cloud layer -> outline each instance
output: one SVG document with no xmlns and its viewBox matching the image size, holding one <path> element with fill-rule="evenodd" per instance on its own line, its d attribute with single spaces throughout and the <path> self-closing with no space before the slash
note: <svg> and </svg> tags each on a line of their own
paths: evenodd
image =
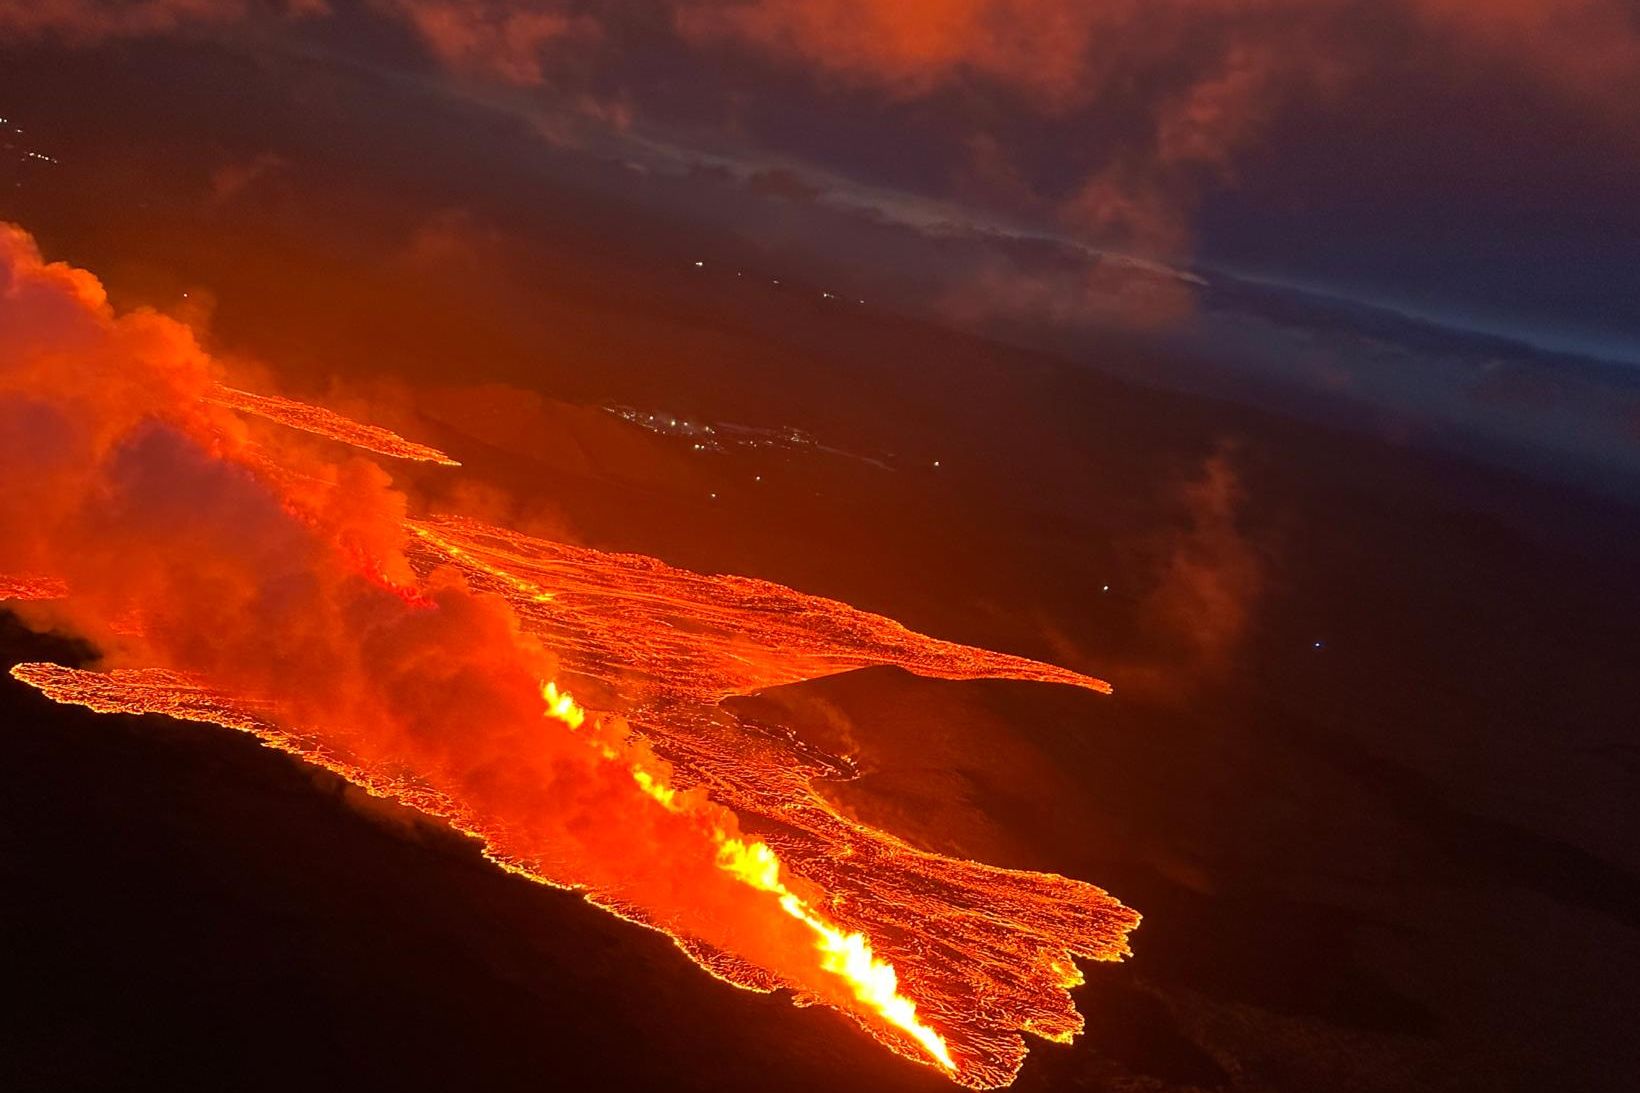
<svg viewBox="0 0 1640 1093">
<path fill-rule="evenodd" d="M 757 150 L 828 156 L 812 147 L 771 147 L 797 138 L 769 112 L 774 102 L 844 133 L 826 143 L 845 153 L 850 129 L 873 144 L 871 112 L 918 120 L 905 151 L 930 161 L 914 168 L 935 196 L 957 195 L 1051 221 L 1094 242 L 1153 257 L 1177 258 L 1191 251 L 1193 215 L 1204 194 L 1235 184 L 1241 167 L 1289 112 L 1335 102 L 1338 124 L 1350 125 L 1349 101 L 1375 102 L 1406 57 L 1428 60 L 1430 88 L 1509 79 L 1556 110 L 1572 110 L 1635 151 L 1640 95 L 1640 31 L 1632 6 L 1619 0 L 1278 0 L 932 0 L 870 6 L 831 0 L 633 0 L 595 5 L 571 0 L 366 0 L 346 14 L 388 21 L 419 42 L 428 59 L 464 80 L 538 90 L 604 123 L 686 118 Z M 342 8 L 319 0 L 138 0 L 126 2 L 0 0 L 0 38 L 56 37 L 80 42 L 293 17 L 319 28 Z"/>
</svg>

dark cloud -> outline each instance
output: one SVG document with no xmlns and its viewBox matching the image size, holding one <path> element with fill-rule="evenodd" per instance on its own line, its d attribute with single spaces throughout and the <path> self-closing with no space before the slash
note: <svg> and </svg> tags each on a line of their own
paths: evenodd
<svg viewBox="0 0 1640 1093">
<path fill-rule="evenodd" d="M 0 40 L 51 38 L 84 43 L 111 38 L 151 36 L 213 26 L 227 26 L 261 15 L 298 18 L 330 15 L 329 0 L 46 0 L 0 0 Z"/>
<path fill-rule="evenodd" d="M 822 194 L 822 188 L 795 171 L 787 168 L 771 168 L 754 172 L 746 180 L 747 189 L 756 195 L 797 202 L 806 203 L 816 200 Z"/>
<path fill-rule="evenodd" d="M 459 73 L 488 76 L 510 85 L 535 86 L 548 82 L 548 69 L 566 48 L 584 48 L 598 40 L 601 26 L 593 17 L 568 10 L 568 5 L 519 3 L 506 0 L 375 0 L 374 7 L 391 16 L 407 21 L 438 61 Z"/>
<path fill-rule="evenodd" d="M 1048 0 L 948 0 L 862 7 L 829 0 L 362 0 L 294 21 L 289 4 L 205 3 L 7 5 L 0 1 L 0 34 L 90 41 L 104 35 L 227 29 L 247 19 L 344 51 L 495 111 L 584 164 L 561 173 L 615 200 L 647 205 L 671 222 L 706 228 L 877 303 L 958 320 L 993 334 L 1083 356 L 1095 327 L 1175 331 L 1209 353 L 1265 351 L 1264 375 L 1301 373 L 1296 387 L 1382 403 L 1389 388 L 1427 402 L 1435 378 L 1365 343 L 1309 345 L 1311 320 L 1222 302 L 1207 291 L 1250 273 L 1389 306 L 1449 327 L 1595 355 L 1633 356 L 1640 341 L 1640 278 L 1625 241 L 1640 233 L 1640 39 L 1631 6 L 1615 0 L 1387 0 L 1163 0 L 1150 4 Z M 480 241 L 456 214 L 443 214 L 418 237 L 423 269 Z M 250 193 L 276 171 L 249 146 L 214 180 L 221 194 Z M 469 206 L 503 234 L 514 226 L 468 196 L 439 195 L 437 207 Z M 1495 416 L 1500 404 L 1485 385 L 1455 413 Z M 617 180 L 584 165 L 600 158 L 630 165 Z M 1276 337 L 1268 322 L 1300 327 Z M 1252 386 L 1241 372 L 1224 385 Z"/>
<path fill-rule="evenodd" d="M 266 176 L 288 168 L 290 162 L 277 153 L 263 152 L 245 160 L 236 160 L 224 163 L 210 173 L 208 200 L 213 204 L 219 205 L 235 199 Z"/>
<path fill-rule="evenodd" d="M 1025 208 L 1099 243 L 1154 257 L 1178 258 L 1194 248 L 1194 214 L 1203 194 L 1233 186 L 1275 122 L 1293 110 L 1331 102 L 1337 124 L 1347 124 L 1381 97 L 1376 83 L 1409 51 L 1445 62 L 1421 84 L 1433 96 L 1465 80 L 1506 78 L 1583 115 L 1632 153 L 1639 152 L 1640 36 L 1632 7 L 1621 0 L 1390 0 L 1166 0 L 1145 4 L 1114 0 L 934 0 L 867 6 L 833 0 L 629 0 L 607 5 L 565 0 L 366 0 L 362 10 L 407 29 L 431 60 L 465 79 L 549 89 L 573 110 L 616 126 L 683 119 L 716 128 L 721 139 L 805 155 L 846 171 L 897 155 L 919 159 L 929 189 Z M 278 4 L 233 0 L 151 0 L 107 4 L 73 0 L 41 6 L 11 0 L 0 6 L 0 34 L 98 38 L 228 24 L 266 14 L 324 15 L 330 7 L 308 0 Z M 822 115 L 836 115 L 845 135 L 828 134 Z M 792 176 L 783 179 L 791 196 L 808 184 Z"/>
</svg>

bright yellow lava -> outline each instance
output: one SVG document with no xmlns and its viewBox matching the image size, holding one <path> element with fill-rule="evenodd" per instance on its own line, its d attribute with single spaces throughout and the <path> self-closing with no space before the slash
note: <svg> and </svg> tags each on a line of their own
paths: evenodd
<svg viewBox="0 0 1640 1093">
<path fill-rule="evenodd" d="M 782 866 L 777 853 L 764 842 L 743 840 L 714 825 L 711 835 L 717 847 L 716 866 L 752 889 L 776 895 L 781 910 L 813 931 L 821 968 L 845 981 L 856 999 L 912 1038 L 949 1073 L 958 1070 L 942 1036 L 919 1020 L 915 1003 L 900 993 L 895 967 L 874 955 L 869 939 L 859 932 L 846 932 L 819 915 L 809 903 L 788 888 L 781 878 Z M 587 713 L 568 692 L 549 681 L 542 688 L 546 715 L 577 731 L 586 721 Z M 632 779 L 645 794 L 670 811 L 685 811 L 676 791 L 655 773 L 632 764 Z M 599 749 L 608 760 L 620 760 L 618 750 L 600 743 Z"/>
</svg>

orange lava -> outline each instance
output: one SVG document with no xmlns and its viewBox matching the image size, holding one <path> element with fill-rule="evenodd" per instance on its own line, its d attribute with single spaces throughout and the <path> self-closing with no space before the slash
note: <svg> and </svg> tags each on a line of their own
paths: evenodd
<svg viewBox="0 0 1640 1093">
<path fill-rule="evenodd" d="M 448 466 L 460 466 L 459 462 L 437 449 L 406 439 L 387 429 L 357 422 L 326 409 L 277 396 L 257 394 L 218 384 L 207 396 L 207 401 L 242 413 L 260 417 L 290 428 L 331 439 L 350 446 L 398 459 L 427 462 Z"/>
<path fill-rule="evenodd" d="M 805 746 L 784 730 L 741 720 L 717 704 L 727 696 L 871 665 L 893 665 L 934 678 L 1020 678 L 1108 691 L 1104 682 L 1046 664 L 926 637 L 883 617 L 756 579 L 695 574 L 646 557 L 551 543 L 463 518 L 414 520 L 411 561 L 424 574 L 443 564 L 459 566 L 470 583 L 506 597 L 527 630 L 559 652 L 561 678 L 598 695 L 606 710 L 589 713 L 556 682 L 545 684 L 543 713 L 573 732 L 582 730 L 663 809 L 696 809 L 725 869 L 806 927 L 820 962 L 847 981 L 861 1007 L 836 1004 L 886 1045 L 907 1056 L 939 1065 L 962 1085 L 990 1089 L 1011 1083 L 1027 1053 L 1021 1032 L 1067 1043 L 1084 1027 L 1068 991 L 1083 981 L 1075 959 L 1119 960 L 1139 916 L 1093 885 L 1050 874 L 1009 870 L 932 854 L 841 816 L 814 788 L 815 780 L 850 776 L 848 764 Z M 274 703 L 253 704 L 168 672 L 127 670 L 104 674 L 33 663 L 12 673 L 55 699 L 106 711 L 152 713 L 228 725 L 317 763 L 378 794 L 399 798 L 484 839 L 490 857 L 530 878 L 570 888 L 579 884 L 513 852 L 493 823 L 416 779 L 371 768 L 330 747 L 325 733 L 282 726 Z M 790 985 L 743 958 L 678 932 L 678 945 L 715 976 L 761 991 Z M 664 931 L 644 912 L 591 892 L 597 903 Z M 742 830 L 724 829 L 719 808 L 731 811 Z"/>
<path fill-rule="evenodd" d="M 407 500 L 372 463 L 253 443 L 237 414 L 252 414 L 384 455 L 454 464 L 439 451 L 309 406 L 223 387 L 220 368 L 185 325 L 152 311 L 116 312 L 91 273 L 44 260 L 26 232 L 0 223 L 0 410 L 27 427 L 0 432 L 0 570 L 0 594 L 29 625 L 90 640 L 106 658 L 105 671 L 25 663 L 11 673 L 54 699 L 108 712 L 153 713 L 237 729 L 472 835 L 496 864 L 664 933 L 711 974 L 746 990 L 789 990 L 797 1002 L 835 1007 L 892 1050 L 976 1089 L 1008 1085 L 1027 1056 L 1023 1033 L 1066 1042 L 1083 1028 L 1068 990 L 1083 981 L 1076 960 L 1119 960 L 1139 916 L 1096 887 L 1056 875 L 1009 870 L 929 853 L 840 815 L 815 789 L 817 781 L 853 776 L 849 764 L 724 707 L 725 698 L 878 664 L 945 679 L 1005 678 L 1109 691 L 1102 681 L 1051 665 L 927 637 L 881 616 L 757 579 L 691 573 L 650 558 L 548 542 L 468 519 L 406 516 Z"/>
<path fill-rule="evenodd" d="M 767 842 L 743 839 L 715 824 L 710 830 L 718 868 L 755 891 L 776 895 L 782 912 L 811 930 L 822 968 L 847 983 L 856 1001 L 906 1035 L 948 1072 L 957 1070 L 945 1038 L 919 1019 L 916 1003 L 899 992 L 898 975 L 893 966 L 878 957 L 864 933 L 845 931 L 783 882 L 781 860 Z M 691 806 L 689 798 L 671 785 L 667 774 L 640 761 L 628 765 L 635 784 L 656 803 L 671 812 L 688 812 Z M 569 694 L 550 682 L 542 689 L 548 715 L 576 731 L 586 722 L 587 714 Z M 621 758 L 617 751 L 608 748 L 606 757 L 615 762 Z"/>
<path fill-rule="evenodd" d="M 534 538 L 470 519 L 449 516 L 410 521 L 412 562 L 425 571 L 440 563 L 460 566 L 472 585 L 504 596 L 530 629 L 542 635 L 568 674 L 599 682 L 623 703 L 691 702 L 708 707 L 727 697 L 875 665 L 892 665 L 920 675 L 949 679 L 1007 679 L 1066 684 L 1109 694 L 1109 683 L 1058 666 L 927 637 L 893 620 L 763 580 L 739 576 L 698 574 L 643 555 L 611 553 Z"/>
<path fill-rule="evenodd" d="M 0 573 L 0 601 L 25 601 L 58 599 L 65 595 L 67 590 L 66 585 L 58 579 L 49 577 L 9 576 Z"/>
<path fill-rule="evenodd" d="M 747 577 L 697 574 L 646 556 L 610 553 L 537 539 L 472 520 L 444 516 L 409 524 L 422 550 L 410 550 L 417 569 L 456 564 L 471 584 L 506 597 L 526 627 L 558 653 L 562 678 L 625 713 L 630 725 L 669 766 L 671 787 L 701 787 L 760 833 L 782 867 L 827 896 L 827 912 L 841 930 L 868 938 L 904 981 L 929 1025 L 940 1030 L 956 1062 L 955 1080 L 980 1089 L 1011 1083 L 1027 1054 L 1021 1031 L 1066 1043 L 1084 1027 L 1067 990 L 1083 981 L 1073 958 L 1108 960 L 1128 955 L 1126 938 L 1139 916 L 1096 887 L 1054 875 L 1005 870 L 919 851 L 888 835 L 845 819 L 813 788 L 817 779 L 851 776 L 846 763 L 806 747 L 782 729 L 742 721 L 717 705 L 729 696 L 874 665 L 892 665 L 917 674 L 946 679 L 1000 678 L 1066 684 L 1108 693 L 1108 683 L 1057 666 L 932 638 L 846 604 Z M 884 1042 L 914 1056 L 896 1036 Z"/>
</svg>

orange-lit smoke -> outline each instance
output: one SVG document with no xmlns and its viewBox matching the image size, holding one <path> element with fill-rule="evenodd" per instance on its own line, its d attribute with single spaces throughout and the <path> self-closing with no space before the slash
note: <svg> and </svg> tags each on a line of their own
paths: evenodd
<svg viewBox="0 0 1640 1093">
<path fill-rule="evenodd" d="M 475 836 L 498 864 L 536 880 L 581 890 L 596 903 L 669 934 L 700 965 L 740 987 L 787 990 L 846 1012 L 883 1043 L 977 1088 L 1006 1084 L 1024 1059 L 1023 1031 L 1063 1041 L 1082 1028 L 1066 989 L 1081 981 L 1073 959 L 1117 959 L 1138 916 L 1089 884 L 928 855 L 837 815 L 809 784 L 829 767 L 795 742 L 715 708 L 722 696 L 869 664 L 893 664 L 932 676 L 1033 678 L 1105 690 L 1103 683 L 1059 668 L 927 638 L 883 618 L 756 580 L 694 575 L 645 558 L 571 548 L 457 518 L 406 519 L 405 503 L 371 462 L 256 442 L 239 409 L 382 452 L 439 460 L 442 454 L 283 400 L 232 393 L 186 326 L 150 311 L 115 314 L 91 274 L 43 261 L 23 231 L 0 225 L 0 573 L 27 574 L 0 587 L 30 597 L 13 608 L 29 622 L 86 636 L 104 652 L 103 671 L 23 664 L 13 674 L 56 698 L 106 710 L 157 712 L 239 728 L 381 795 L 398 798 Z"/>
<path fill-rule="evenodd" d="M 509 84 L 528 86 L 546 84 L 550 52 L 569 47 L 582 48 L 599 37 L 599 24 L 593 17 L 571 11 L 563 4 L 522 4 L 501 0 L 381 0 L 381 6 L 395 13 L 413 28 L 440 62 L 457 73 L 485 75 Z"/>
<path fill-rule="evenodd" d="M 1164 545 L 1166 554 L 1153 591 L 1144 599 L 1142 619 L 1152 636 L 1169 646 L 1163 657 L 1171 669 L 1166 674 L 1171 685 L 1181 678 L 1210 679 L 1227 675 L 1245 637 L 1265 584 L 1266 567 L 1260 548 L 1243 527 L 1244 491 L 1232 448 L 1225 446 L 1204 461 L 1198 473 L 1177 490 L 1184 524 Z"/>
</svg>

